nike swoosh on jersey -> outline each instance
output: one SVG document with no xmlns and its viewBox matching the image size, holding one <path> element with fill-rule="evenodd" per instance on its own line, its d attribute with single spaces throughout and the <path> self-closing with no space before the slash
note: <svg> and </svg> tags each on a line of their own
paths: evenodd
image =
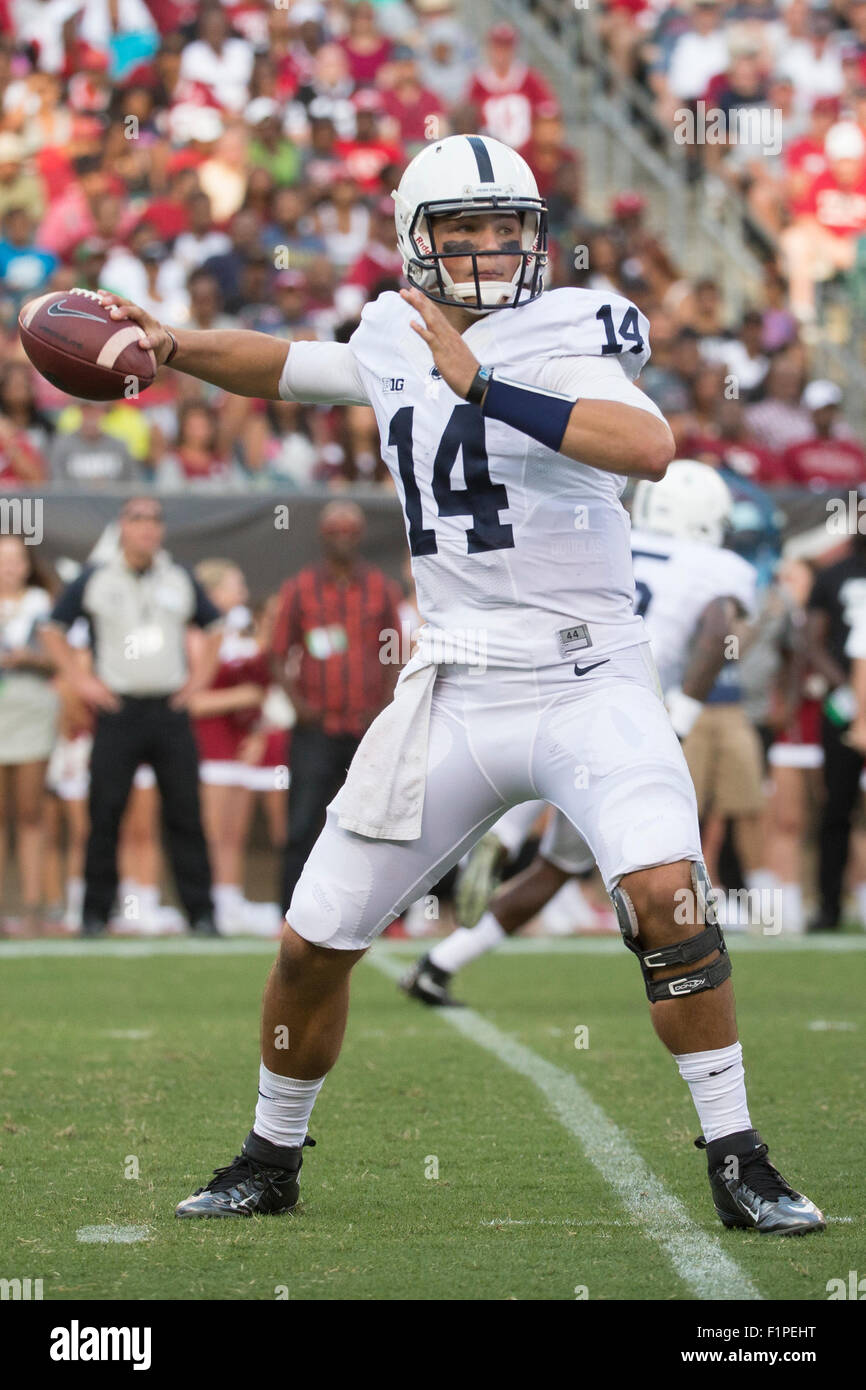
<svg viewBox="0 0 866 1390">
<path fill-rule="evenodd" d="M 603 664 L 607 664 L 608 659 L 603 660 L 581 668 L 577 663 L 574 667 L 574 673 L 578 676 L 582 676 L 595 669 Z"/>
</svg>

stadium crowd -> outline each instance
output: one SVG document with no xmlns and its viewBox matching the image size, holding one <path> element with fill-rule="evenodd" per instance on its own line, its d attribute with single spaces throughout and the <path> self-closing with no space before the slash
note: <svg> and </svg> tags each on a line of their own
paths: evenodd
<svg viewBox="0 0 866 1390">
<path fill-rule="evenodd" d="M 639 80 L 651 95 L 659 124 L 683 149 L 695 172 L 701 164 L 745 194 L 756 222 L 779 248 L 789 286 L 791 306 L 801 323 L 815 318 L 816 286 L 842 275 L 860 301 L 866 254 L 866 5 L 863 0 L 697 0 L 607 0 L 601 26 L 615 72 Z"/>
<path fill-rule="evenodd" d="M 732 323 L 714 280 L 688 281 L 653 229 L 641 194 L 620 191 L 601 224 L 585 215 L 585 171 L 547 81 L 523 59 L 519 34 L 506 23 L 489 30 L 479 54 L 449 0 L 193 3 L 173 0 L 0 0 L 0 484 L 5 492 L 127 484 L 151 496 L 186 490 L 390 489 L 371 409 L 243 400 L 166 369 L 141 397 L 113 403 L 72 402 L 31 369 L 15 332 L 21 303 L 51 289 L 106 287 L 137 301 L 170 326 L 254 328 L 286 339 L 349 339 L 365 302 L 401 282 L 390 193 L 407 161 L 429 139 L 477 128 L 522 150 L 551 209 L 550 286 L 609 287 L 632 298 L 651 319 L 653 357 L 640 382 L 670 420 L 680 454 L 720 467 L 771 512 L 780 487 L 837 497 L 866 483 L 866 452 L 847 422 L 841 390 L 812 372 L 805 323 L 811 315 L 813 276 L 797 279 L 797 254 L 812 268 L 821 260 L 800 230 L 844 240 L 854 268 L 866 252 L 856 233 L 866 230 L 866 110 L 849 52 L 866 42 L 866 4 L 809 10 L 804 3 L 608 4 L 604 33 L 620 70 L 645 79 L 669 121 L 681 104 L 710 99 L 728 112 L 749 101 L 784 113 L 779 157 L 723 146 L 717 169 L 746 187 L 779 249 L 767 263 L 762 298 Z M 844 650 L 823 661 L 805 616 L 821 558 L 778 567 L 729 700 L 740 708 L 738 775 L 708 790 L 708 862 L 726 886 L 762 873 L 811 900 L 817 808 L 822 798 L 821 702 L 845 677 Z M 7 915 L 9 933 L 78 927 L 85 846 L 88 710 L 53 672 L 35 634 L 59 587 L 41 566 L 38 548 L 0 539 L 0 660 L 8 678 L 29 680 L 48 736 L 28 759 L 0 722 L 3 825 L 13 826 L 21 913 Z M 224 928 L 274 931 L 274 912 L 239 906 L 250 886 L 245 841 L 257 798 L 273 857 L 286 841 L 291 702 L 272 672 L 278 595 L 251 614 L 243 576 L 229 556 L 200 567 L 199 581 L 228 619 L 222 665 L 241 662 L 232 709 L 232 763 L 248 767 L 225 807 L 221 790 L 205 794 L 211 852 L 240 895 L 224 899 Z M 143 767 L 124 817 L 116 923 L 124 930 L 179 929 L 179 915 L 158 905 L 162 872 L 154 775 Z M 866 855 L 856 825 L 849 874 L 860 918 L 866 925 Z M 843 830 L 854 816 L 856 780 Z M 787 919 L 806 917 L 801 899 Z"/>
<path fill-rule="evenodd" d="M 688 281 L 649 227 L 641 195 L 623 190 L 602 225 L 585 217 L 581 155 L 566 144 L 561 114 L 549 85 L 522 57 L 519 36 L 507 23 L 494 26 L 479 56 L 447 0 L 273 5 L 264 0 L 196 5 L 125 0 L 112 8 L 89 0 L 17 0 L 0 8 L 0 480 L 5 488 L 92 487 L 114 482 L 214 490 L 389 483 L 378 453 L 371 410 L 243 401 L 168 371 L 142 397 L 108 405 L 73 404 L 29 368 L 14 330 L 20 304 L 42 291 L 75 286 L 110 288 L 142 304 L 170 325 L 254 328 L 287 338 L 348 338 L 365 303 L 400 278 L 390 195 L 406 162 L 428 138 L 477 128 L 522 149 L 549 204 L 553 244 L 548 285 L 609 285 L 635 299 L 653 323 L 653 365 L 642 384 L 671 417 L 681 452 L 726 462 L 761 485 L 854 486 L 866 476 L 866 455 L 844 423 L 844 403 L 834 386 L 812 384 L 785 250 L 768 263 L 763 298 L 736 323 L 728 319 L 718 287 L 710 280 Z M 648 9 L 628 17 L 635 61 L 655 43 L 659 53 L 648 77 L 679 101 L 678 68 L 718 80 L 711 63 L 677 57 L 689 39 L 704 44 L 707 23 L 721 48 L 739 31 L 775 33 L 768 6 L 697 5 L 691 11 L 667 7 L 647 30 Z M 797 190 L 792 207 L 806 207 L 814 182 L 828 179 L 828 158 L 858 139 L 841 90 L 811 92 L 808 63 L 795 69 L 797 101 L 783 119 L 785 176 Z M 783 14 L 791 24 L 803 0 L 795 0 Z M 805 262 L 819 263 L 810 242 Z M 851 24 L 866 5 L 853 4 Z"/>
</svg>

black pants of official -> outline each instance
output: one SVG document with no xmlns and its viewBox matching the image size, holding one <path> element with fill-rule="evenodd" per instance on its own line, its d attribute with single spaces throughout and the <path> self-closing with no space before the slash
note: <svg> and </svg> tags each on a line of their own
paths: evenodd
<svg viewBox="0 0 866 1390">
<path fill-rule="evenodd" d="M 163 827 L 178 894 L 190 922 L 212 915 L 211 875 L 199 804 L 197 750 L 187 712 L 173 709 L 166 698 L 124 698 L 119 712 L 98 712 L 91 758 L 89 803 L 90 831 L 86 852 L 84 918 L 107 921 L 117 890 L 117 846 L 120 822 L 129 797 L 135 771 L 142 762 L 153 767 L 161 798 Z"/>
<path fill-rule="evenodd" d="M 840 916 L 843 879 L 848 858 L 852 816 L 858 799 L 860 777 L 863 766 L 863 756 L 844 744 L 839 730 L 825 717 L 822 721 L 822 740 L 824 751 L 825 802 L 821 820 L 819 840 L 819 886 L 821 919 L 829 924 L 837 924 Z"/>
<path fill-rule="evenodd" d="M 329 735 L 317 726 L 303 726 L 294 728 L 291 745 L 288 836 L 284 857 L 281 890 L 282 911 L 286 912 L 303 867 L 325 823 L 327 806 L 342 785 L 360 739 L 352 735 Z"/>
</svg>

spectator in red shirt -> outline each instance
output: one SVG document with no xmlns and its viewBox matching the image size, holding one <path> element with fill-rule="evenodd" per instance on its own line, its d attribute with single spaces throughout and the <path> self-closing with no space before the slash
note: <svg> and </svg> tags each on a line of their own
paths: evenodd
<svg viewBox="0 0 866 1390">
<path fill-rule="evenodd" d="M 787 481 L 794 485 L 805 486 L 816 491 L 832 488 L 853 489 L 866 482 L 866 452 L 856 440 L 840 436 L 838 425 L 839 410 L 843 399 L 841 388 L 829 380 L 813 380 L 806 386 L 801 403 L 810 412 L 814 430 L 812 437 L 789 446 L 782 456 L 782 468 Z"/>
<path fill-rule="evenodd" d="M 334 147 L 335 157 L 348 168 L 358 186 L 365 193 L 375 193 L 384 191 L 383 177 L 387 174 L 390 188 L 399 182 L 399 174 L 405 163 L 405 155 L 400 143 L 382 138 L 380 131 L 381 120 L 385 112 L 385 102 L 381 93 L 371 88 L 362 88 L 351 97 L 357 123 L 353 138 L 337 140 Z"/>
<path fill-rule="evenodd" d="M 43 480 L 45 476 L 45 466 L 43 458 L 27 437 L 26 433 L 5 416 L 0 416 L 0 485 L 4 488 L 31 487 Z"/>
<path fill-rule="evenodd" d="M 394 223 L 393 201 L 388 197 L 383 197 L 373 207 L 369 239 L 361 255 L 350 268 L 342 284 L 359 286 L 364 292 L 366 298 L 372 297 L 374 288 L 383 278 L 399 278 L 402 274 L 402 255 L 396 245 Z"/>
<path fill-rule="evenodd" d="M 819 97 L 813 102 L 808 129 L 800 138 L 792 142 L 785 151 L 784 157 L 786 177 L 786 200 L 792 214 L 796 216 L 808 210 L 809 194 L 815 179 L 826 172 L 829 166 L 825 148 L 826 136 L 839 117 L 839 100 L 834 97 Z"/>
<path fill-rule="evenodd" d="M 217 927 L 225 934 L 255 927 L 255 905 L 248 903 L 243 894 L 245 855 L 253 807 L 253 794 L 248 785 L 247 767 L 241 760 L 241 747 L 259 718 L 270 678 L 267 656 L 251 633 L 252 615 L 246 606 L 250 595 L 241 569 L 230 560 L 212 559 L 197 564 L 194 574 L 225 619 L 217 669 L 208 689 L 193 696 L 189 707 L 198 748 L 202 814 L 213 878 L 213 898 Z"/>
<path fill-rule="evenodd" d="M 787 264 L 792 309 L 803 322 L 814 320 L 815 284 L 851 268 L 854 262 L 856 237 L 866 229 L 866 137 L 860 127 L 847 120 L 834 125 L 828 133 L 825 148 L 829 168 L 815 178 L 804 201 L 804 210 L 798 219 L 782 233 L 780 240 Z"/>
<path fill-rule="evenodd" d="M 350 9 L 349 34 L 339 42 L 345 53 L 352 78 L 358 84 L 371 84 L 375 81 L 380 68 L 389 61 L 392 47 L 391 42 L 380 33 L 377 26 L 374 6 L 367 0 L 358 0 Z"/>
<path fill-rule="evenodd" d="M 39 244 L 67 260 L 81 241 L 97 234 L 97 207 L 104 194 L 115 190 L 115 183 L 103 167 L 101 155 L 87 155 L 75 161 L 75 178 L 61 197 L 50 206 L 38 231 Z M 118 191 L 124 192 L 122 184 Z"/>
<path fill-rule="evenodd" d="M 319 529 L 324 555 L 322 563 L 303 570 L 284 583 L 271 644 L 273 677 L 285 688 L 296 714 L 290 757 L 291 788 L 289 826 L 282 885 L 283 911 L 287 910 L 300 872 L 325 822 L 326 807 L 340 787 L 363 734 L 391 697 L 399 668 L 383 660 L 383 633 L 399 634 L 401 593 L 397 584 L 358 558 L 365 525 L 362 510 L 350 501 L 329 502 L 320 515 Z"/>
<path fill-rule="evenodd" d="M 426 141 L 443 137 L 449 133 L 441 99 L 423 86 L 419 77 L 417 60 L 411 48 L 401 45 L 394 49 L 391 62 L 386 70 L 389 85 L 383 93 L 384 111 L 389 120 L 389 127 L 384 131 L 394 143 L 402 139 L 408 147 L 409 155 L 415 154 Z"/>
<path fill-rule="evenodd" d="M 742 399 L 722 398 L 717 403 L 714 421 L 707 432 L 692 431 L 684 438 L 682 448 L 684 455 L 715 466 L 724 466 L 755 483 L 771 486 L 786 481 L 777 453 L 758 443 L 749 435 Z"/>
<path fill-rule="evenodd" d="M 500 23 L 492 27 L 487 38 L 488 65 L 475 76 L 467 95 L 467 101 L 478 110 L 482 132 L 518 149 L 527 144 L 532 135 L 532 116 L 540 105 L 556 101 L 553 93 L 542 77 L 517 57 L 518 33 L 510 24 Z"/>
<path fill-rule="evenodd" d="M 534 173 L 541 198 L 549 199 L 558 187 L 563 166 L 568 166 L 576 176 L 578 165 L 577 156 L 565 143 L 560 109 L 556 101 L 540 103 L 533 114 L 531 139 L 519 151 Z"/>
</svg>

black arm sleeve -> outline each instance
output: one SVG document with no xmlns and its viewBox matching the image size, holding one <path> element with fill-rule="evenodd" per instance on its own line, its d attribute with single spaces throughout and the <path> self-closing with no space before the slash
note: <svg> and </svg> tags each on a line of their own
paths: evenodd
<svg viewBox="0 0 866 1390">
<path fill-rule="evenodd" d="M 85 566 L 75 580 L 65 587 L 56 600 L 47 621 L 59 624 L 68 629 L 78 619 L 82 617 L 89 618 L 84 606 L 85 589 L 96 566 Z"/>
<path fill-rule="evenodd" d="M 210 599 L 197 579 L 190 572 L 189 577 L 193 587 L 196 603 L 195 608 L 190 620 L 195 625 L 204 629 L 223 619 L 223 614 Z"/>
</svg>

